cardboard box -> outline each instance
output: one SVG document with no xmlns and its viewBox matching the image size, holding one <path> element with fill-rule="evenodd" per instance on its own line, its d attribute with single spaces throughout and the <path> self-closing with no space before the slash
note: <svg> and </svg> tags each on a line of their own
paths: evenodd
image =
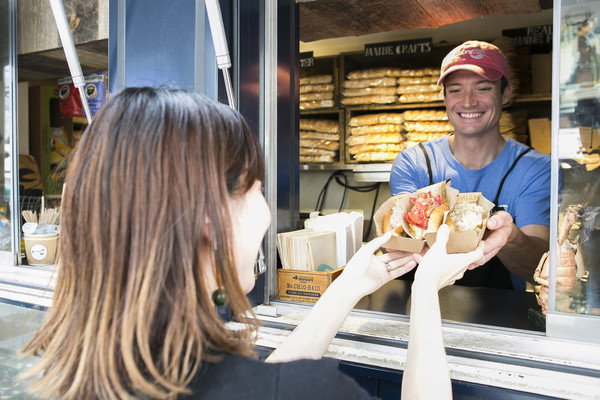
<svg viewBox="0 0 600 400">
<path fill-rule="evenodd" d="M 536 94 L 542 93 L 549 94 L 552 92 L 552 53 L 537 53 L 535 54 L 531 54 L 531 71 L 533 71 L 531 78 L 532 92 Z"/>
<path fill-rule="evenodd" d="M 486 199 L 481 193 L 459 193 L 458 190 L 450 187 L 450 181 L 443 182 L 420 189 L 415 194 L 407 195 L 395 196 L 387 200 L 376 213 L 374 217 L 378 236 L 382 235 L 383 219 L 391 209 L 395 206 L 405 213 L 411 209 L 410 197 L 422 192 L 431 191 L 432 195 L 441 194 L 444 199 L 448 202 L 448 206 L 451 211 L 457 202 L 474 202 L 481 206 L 484 210 L 482 225 L 483 229 L 459 232 L 451 230 L 447 245 L 447 251 L 449 254 L 456 253 L 468 252 L 476 249 L 484 234 L 487 221 L 494 204 Z M 429 232 L 425 234 L 425 240 L 415 239 L 411 237 L 401 236 L 393 236 L 385 246 L 387 248 L 412 252 L 421 252 L 425 245 L 432 246 L 436 239 L 437 232 Z M 408 224 L 404 218 L 402 222 L 406 232 L 408 232 Z M 447 212 L 444 217 L 444 221 L 449 216 Z"/>
<path fill-rule="evenodd" d="M 600 132 L 598 129 L 594 129 L 590 126 L 579 126 L 579 137 L 581 140 L 581 145 L 585 151 L 590 152 L 599 148 L 600 148 Z"/>
<path fill-rule="evenodd" d="M 342 272 L 344 268 L 338 268 L 340 269 L 321 272 L 317 271 L 302 271 L 290 269 L 277 269 L 277 298 L 281 300 L 285 300 L 310 303 L 316 303 L 320 298 L 329 286 Z"/>
<path fill-rule="evenodd" d="M 540 118 L 536 119 L 529 119 L 528 123 L 531 145 L 535 150 L 541 153 L 547 154 L 551 154 L 551 124 L 549 118 Z"/>
<path fill-rule="evenodd" d="M 600 129 L 596 128 L 597 129 L 593 129 L 592 134 L 591 149 L 594 150 L 600 150 Z"/>
</svg>

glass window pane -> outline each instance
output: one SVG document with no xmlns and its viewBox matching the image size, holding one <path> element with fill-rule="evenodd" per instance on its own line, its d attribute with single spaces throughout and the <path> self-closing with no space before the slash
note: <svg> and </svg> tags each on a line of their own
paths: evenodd
<svg viewBox="0 0 600 400">
<path fill-rule="evenodd" d="M 13 143 L 13 137 L 16 130 L 15 123 L 16 86 L 15 79 L 15 48 L 13 32 L 14 24 L 14 1 L 2 0 L 0 4 L 0 84 L 2 92 L 0 99 L 0 142 L 3 147 L 0 157 L 0 260 L 1 264 L 11 264 L 15 263 L 14 252 L 14 228 L 11 223 L 14 214 L 13 201 L 14 165 L 13 158 L 14 154 Z"/>
<path fill-rule="evenodd" d="M 598 215 L 600 208 L 600 176 L 600 11 L 600 0 L 564 1 L 562 5 L 560 57 L 560 127 L 558 133 L 558 159 L 561 184 L 559 191 L 558 225 L 555 305 L 554 312 L 600 315 L 600 265 L 598 256 L 600 248 L 600 219 Z"/>
</svg>

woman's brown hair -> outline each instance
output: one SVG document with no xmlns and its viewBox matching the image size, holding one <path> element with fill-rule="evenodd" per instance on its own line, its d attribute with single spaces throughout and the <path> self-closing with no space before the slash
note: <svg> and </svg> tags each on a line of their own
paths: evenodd
<svg viewBox="0 0 600 400">
<path fill-rule="evenodd" d="M 206 269 L 219 269 L 233 315 L 240 315 L 251 308 L 238 282 L 232 249 L 231 217 L 227 205 L 229 200 L 247 193 L 257 180 L 264 181 L 264 165 L 259 143 L 243 117 L 233 110 L 198 94 L 167 88 L 129 88 L 110 98 L 98 113 L 81 140 L 68 171 L 63 199 L 57 282 L 52 305 L 42 326 L 22 351 L 23 356 L 38 354 L 41 359 L 27 375 L 36 377 L 32 387 L 37 392 L 51 397 L 81 399 L 104 398 L 173 398 L 182 393 L 203 362 L 216 362 L 219 352 L 252 355 L 251 329 L 239 331 L 228 329 L 217 314 L 205 281 Z"/>
</svg>

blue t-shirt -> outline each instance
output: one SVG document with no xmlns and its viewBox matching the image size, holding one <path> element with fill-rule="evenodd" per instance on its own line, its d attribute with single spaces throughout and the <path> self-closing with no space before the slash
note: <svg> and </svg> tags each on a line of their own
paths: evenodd
<svg viewBox="0 0 600 400">
<path fill-rule="evenodd" d="M 520 159 L 505 181 L 497 205 L 507 206 L 506 210 L 512 215 L 515 225 L 520 228 L 526 225 L 536 224 L 549 226 L 550 210 L 550 191 L 551 179 L 550 156 L 532 150 Z M 438 140 L 424 143 L 431 163 L 433 182 L 437 183 L 451 178 L 451 186 L 462 192 L 481 192 L 486 199 L 493 202 L 495 198 L 502 179 L 515 160 L 528 147 L 508 138 L 504 149 L 496 159 L 483 168 L 475 170 L 465 168 L 454 157 L 449 148 L 449 135 Z M 390 182 L 391 194 L 395 195 L 413 192 L 430 184 L 425 156 L 418 145 L 402 151 L 396 158 L 391 169 Z"/>
</svg>

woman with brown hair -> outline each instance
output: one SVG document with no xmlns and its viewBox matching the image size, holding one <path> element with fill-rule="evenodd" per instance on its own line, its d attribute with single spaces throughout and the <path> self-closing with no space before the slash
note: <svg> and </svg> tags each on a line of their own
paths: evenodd
<svg viewBox="0 0 600 400">
<path fill-rule="evenodd" d="M 340 373 L 334 360 L 297 360 L 301 358 L 320 358 L 357 300 L 413 268 L 420 257 L 397 252 L 376 256 L 372 254 L 389 240 L 389 235 L 377 238 L 361 248 L 299 326 L 265 363 L 255 359 L 252 339 L 257 327 L 256 318 L 247 319 L 248 329 L 229 329 L 214 308 L 227 295 L 232 313 L 237 317 L 252 311 L 246 295 L 254 285 L 253 264 L 270 221 L 270 213 L 261 190 L 265 170 L 258 141 L 240 114 L 203 96 L 175 89 L 127 88 L 107 101 L 83 135 L 70 168 L 63 197 L 59 267 L 53 302 L 44 323 L 22 351 L 23 355 L 40 355 L 39 362 L 28 372 L 34 392 L 45 396 L 71 399 L 206 398 L 363 398 L 369 396 L 352 379 Z"/>
</svg>

